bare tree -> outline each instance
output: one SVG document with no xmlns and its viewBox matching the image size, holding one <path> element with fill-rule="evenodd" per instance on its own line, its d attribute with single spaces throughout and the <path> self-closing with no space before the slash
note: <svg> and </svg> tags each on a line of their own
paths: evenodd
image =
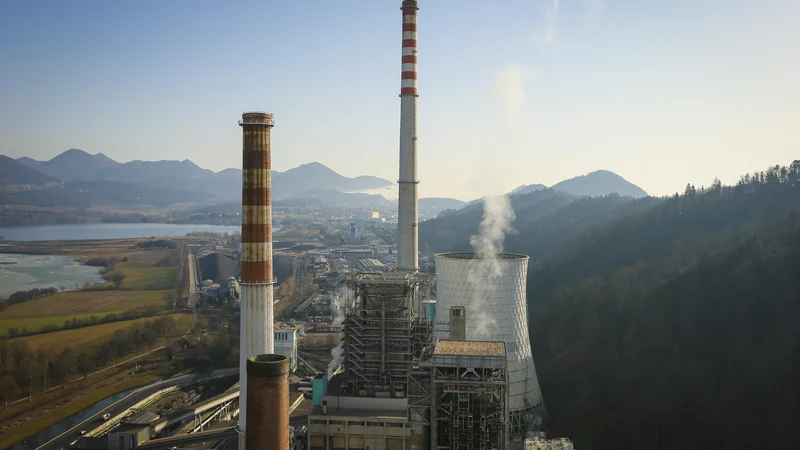
<svg viewBox="0 0 800 450">
<path fill-rule="evenodd" d="M 120 289 L 121 285 L 125 278 L 125 274 L 121 271 L 117 270 L 116 271 L 112 271 L 107 277 L 114 285 L 116 289 Z"/>
<path fill-rule="evenodd" d="M 10 358 L 10 342 L 7 340 L 0 340 L 0 365 L 2 365 L 2 373 L 5 375 L 7 372 L 8 366 L 8 362 Z"/>
<path fill-rule="evenodd" d="M 83 352 L 78 355 L 76 363 L 78 371 L 82 374 L 85 380 L 88 375 L 95 367 L 94 363 L 90 357 L 84 352 Z"/>
<path fill-rule="evenodd" d="M 4 402 L 4 407 L 7 408 L 9 398 L 17 392 L 19 388 L 13 378 L 9 375 L 4 375 L 0 380 L 0 395 Z"/>
</svg>

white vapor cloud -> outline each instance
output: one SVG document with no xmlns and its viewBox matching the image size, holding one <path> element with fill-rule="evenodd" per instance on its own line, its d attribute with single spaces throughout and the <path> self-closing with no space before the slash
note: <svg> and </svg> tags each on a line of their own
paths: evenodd
<svg viewBox="0 0 800 450">
<path fill-rule="evenodd" d="M 557 23 L 559 12 L 559 6 L 560 0 L 551 0 L 551 2 L 547 8 L 545 15 L 545 29 L 542 41 L 546 44 L 553 44 L 556 42 L 558 33 L 557 27 Z M 592 0 L 597 1 L 599 0 Z"/>
<path fill-rule="evenodd" d="M 493 82 L 492 91 L 494 97 L 502 104 L 508 122 L 514 124 L 521 114 L 525 100 L 525 83 L 532 81 L 542 73 L 541 69 L 535 69 L 513 64 L 509 64 L 496 71 Z"/>
<path fill-rule="evenodd" d="M 589 5 L 589 12 L 591 20 L 593 21 L 597 20 L 598 17 L 605 7 L 605 0 L 587 0 Z"/>
</svg>

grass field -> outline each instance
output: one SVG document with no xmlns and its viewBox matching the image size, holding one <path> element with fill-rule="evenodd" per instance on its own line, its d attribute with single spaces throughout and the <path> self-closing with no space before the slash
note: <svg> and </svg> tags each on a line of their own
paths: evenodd
<svg viewBox="0 0 800 450">
<path fill-rule="evenodd" d="M 173 290 L 132 291 L 108 289 L 110 290 L 63 292 L 31 300 L 7 307 L 0 312 L 0 320 L 11 319 L 88 315 L 94 314 L 100 316 L 108 313 L 152 306 L 163 306 L 163 300 L 165 295 Z"/>
<path fill-rule="evenodd" d="M 160 377 L 151 373 L 145 373 L 125 377 L 122 382 L 102 387 L 91 391 L 86 395 L 65 405 L 54 409 L 8 432 L 0 435 L 0 448 L 7 448 L 44 428 L 54 424 L 103 399 L 121 392 L 153 382 Z"/>
<path fill-rule="evenodd" d="M 165 296 L 175 291 L 172 289 L 165 290 L 146 290 L 142 291 L 114 290 L 63 292 L 10 306 L 0 311 L 0 336 L 7 335 L 8 328 L 13 327 L 20 329 L 25 328 L 30 331 L 38 330 L 46 325 L 53 324 L 61 327 L 67 319 L 71 321 L 74 318 L 87 318 L 93 315 L 99 318 L 111 313 L 119 313 L 130 309 L 153 307 L 163 307 Z"/>
<path fill-rule="evenodd" d="M 147 262 L 137 261 L 130 261 L 125 263 L 118 263 L 115 270 L 121 270 L 125 275 L 121 288 L 127 290 L 156 290 L 173 289 L 177 286 L 178 272 L 178 266 L 154 266 Z"/>
<path fill-rule="evenodd" d="M 136 323 L 142 325 L 148 321 L 152 322 L 157 317 L 149 317 L 134 320 L 117 322 L 82 328 L 55 332 L 19 338 L 27 343 L 29 348 L 34 350 L 40 348 L 50 349 L 58 353 L 69 345 L 76 353 L 83 351 L 92 352 L 94 346 L 103 342 L 112 336 L 115 331 L 125 329 Z M 173 314 L 171 315 L 178 325 L 178 330 L 185 333 L 192 325 L 192 314 Z"/>
</svg>

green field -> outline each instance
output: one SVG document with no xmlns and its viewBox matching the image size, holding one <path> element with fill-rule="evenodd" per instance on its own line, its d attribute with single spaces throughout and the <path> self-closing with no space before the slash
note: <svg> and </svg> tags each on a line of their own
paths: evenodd
<svg viewBox="0 0 800 450">
<path fill-rule="evenodd" d="M 65 321 L 75 318 L 87 318 L 93 315 L 100 318 L 110 313 L 118 313 L 138 308 L 163 307 L 165 297 L 175 292 L 171 289 L 138 291 L 116 290 L 61 292 L 51 296 L 38 298 L 7 307 L 0 312 L 0 336 L 6 336 L 10 327 L 21 330 L 25 328 L 29 331 L 38 330 L 47 325 L 52 324 L 62 326 Z"/>
<path fill-rule="evenodd" d="M 125 278 L 122 283 L 121 288 L 127 290 L 156 290 L 173 289 L 177 286 L 178 272 L 178 267 L 174 266 L 154 266 L 147 262 L 141 261 L 129 261 L 129 262 L 117 264 L 116 269 L 121 271 L 125 274 Z"/>
<path fill-rule="evenodd" d="M 93 347 L 111 337 L 115 331 L 125 329 L 136 323 L 142 325 L 146 322 L 151 322 L 158 317 L 149 317 L 132 320 L 116 322 L 94 326 L 48 333 L 19 338 L 27 343 L 30 349 L 44 348 L 59 352 L 64 348 L 68 346 L 77 352 L 84 351 L 91 353 Z M 184 332 L 191 328 L 192 318 L 191 314 L 172 314 L 171 316 L 178 325 L 177 330 Z"/>
</svg>

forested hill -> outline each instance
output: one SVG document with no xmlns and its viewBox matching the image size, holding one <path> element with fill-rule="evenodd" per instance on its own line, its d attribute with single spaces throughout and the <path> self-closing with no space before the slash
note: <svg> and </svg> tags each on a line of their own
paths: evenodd
<svg viewBox="0 0 800 450">
<path fill-rule="evenodd" d="M 529 320 L 532 347 L 550 417 L 551 434 L 572 436 L 580 449 L 794 448 L 800 440 L 800 429 L 794 423 L 800 415 L 800 293 L 800 160 L 787 167 L 776 167 L 743 179 L 735 186 L 723 186 L 717 181 L 703 190 L 688 185 L 683 195 L 634 209 L 609 216 L 601 221 L 588 217 L 591 226 L 570 224 L 571 238 L 560 240 L 532 263 L 528 282 Z M 506 247 L 511 251 L 538 250 L 543 246 L 520 231 Z"/>
</svg>

